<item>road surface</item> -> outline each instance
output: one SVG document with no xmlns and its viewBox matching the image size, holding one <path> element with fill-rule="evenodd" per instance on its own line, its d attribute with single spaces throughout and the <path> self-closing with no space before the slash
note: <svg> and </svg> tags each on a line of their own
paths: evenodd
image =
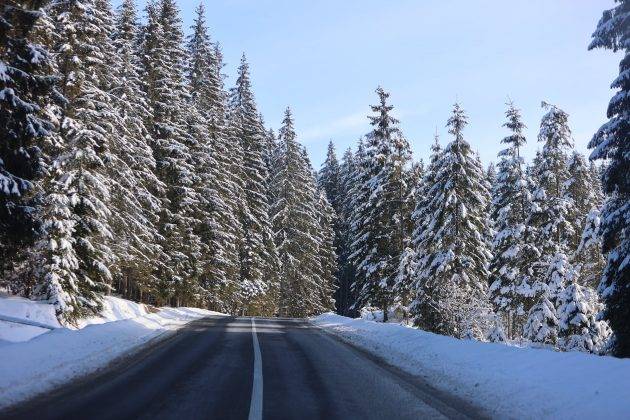
<svg viewBox="0 0 630 420">
<path fill-rule="evenodd" d="M 116 363 L 105 370 L 0 414 L 0 418 L 23 419 L 179 419 L 269 419 L 409 419 L 432 418 L 480 418 L 483 414 L 473 407 L 451 396 L 438 392 L 422 380 L 402 372 L 302 320 L 253 318 L 211 317 L 192 322 L 172 336 Z"/>
</svg>

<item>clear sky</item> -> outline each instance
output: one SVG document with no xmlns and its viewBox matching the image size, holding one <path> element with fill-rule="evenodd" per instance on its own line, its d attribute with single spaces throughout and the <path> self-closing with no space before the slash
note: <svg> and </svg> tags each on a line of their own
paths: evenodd
<svg viewBox="0 0 630 420">
<path fill-rule="evenodd" d="M 539 105 L 543 99 L 568 111 L 577 148 L 586 152 L 586 144 L 605 119 L 606 106 L 612 94 L 609 85 L 616 76 L 621 56 L 603 50 L 587 51 L 588 43 L 603 10 L 614 6 L 613 0 L 392 0 L 203 0 L 213 40 L 222 43 L 230 85 L 241 55 L 244 51 L 250 63 L 256 98 L 267 124 L 277 130 L 287 105 L 293 109 L 299 139 L 308 148 L 315 167 L 319 167 L 324 158 L 328 141 L 334 140 L 339 155 L 369 129 L 369 105 L 376 102 L 375 89 L 379 84 L 389 91 L 403 130 L 412 145 L 415 158 L 427 158 L 436 127 L 444 144 L 450 138 L 444 126 L 454 102 L 458 99 L 469 115 L 469 125 L 464 134 L 485 163 L 495 160 L 506 132 L 503 128 L 505 105 L 508 96 L 522 109 L 529 142 L 523 154 L 530 159 L 538 147 L 536 139 L 542 110 Z M 198 0 L 178 0 L 186 29 L 191 25 Z"/>
</svg>

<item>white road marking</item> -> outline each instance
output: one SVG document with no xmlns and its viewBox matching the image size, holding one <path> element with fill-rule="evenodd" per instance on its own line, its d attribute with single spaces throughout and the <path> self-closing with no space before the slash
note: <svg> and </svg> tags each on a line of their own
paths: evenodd
<svg viewBox="0 0 630 420">
<path fill-rule="evenodd" d="M 263 396 L 263 383 L 262 362 L 261 353 L 256 331 L 256 327 L 254 318 L 251 319 L 252 325 L 252 333 L 254 352 L 254 362 L 253 381 L 249 415 L 248 420 L 262 420 Z"/>
</svg>

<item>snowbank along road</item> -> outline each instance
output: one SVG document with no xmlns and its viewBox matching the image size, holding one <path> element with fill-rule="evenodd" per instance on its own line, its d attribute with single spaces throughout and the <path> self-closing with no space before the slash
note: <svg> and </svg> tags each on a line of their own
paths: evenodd
<svg viewBox="0 0 630 420">
<path fill-rule="evenodd" d="M 303 320 L 219 317 L 209 317 L 192 322 L 172 336 L 95 374 L 0 413 L 0 417 L 15 419 L 126 419 L 130 418 L 163 419 L 376 419 L 463 418 L 483 418 L 481 411 L 452 396 L 437 391 L 420 379 L 391 367 L 375 357 L 351 346 Z"/>
</svg>

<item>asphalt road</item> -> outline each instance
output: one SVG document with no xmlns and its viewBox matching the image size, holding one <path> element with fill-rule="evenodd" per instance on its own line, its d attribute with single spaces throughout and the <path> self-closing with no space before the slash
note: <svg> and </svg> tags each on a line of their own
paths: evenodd
<svg viewBox="0 0 630 420">
<path fill-rule="evenodd" d="M 0 418 L 23 419 L 250 419 L 409 419 L 432 418 L 478 418 L 484 416 L 481 412 L 456 398 L 437 391 L 422 380 L 389 366 L 377 358 L 342 342 L 337 338 L 302 320 L 218 317 L 199 320 L 191 323 L 176 334 L 114 364 L 105 370 L 0 414 Z"/>
</svg>

